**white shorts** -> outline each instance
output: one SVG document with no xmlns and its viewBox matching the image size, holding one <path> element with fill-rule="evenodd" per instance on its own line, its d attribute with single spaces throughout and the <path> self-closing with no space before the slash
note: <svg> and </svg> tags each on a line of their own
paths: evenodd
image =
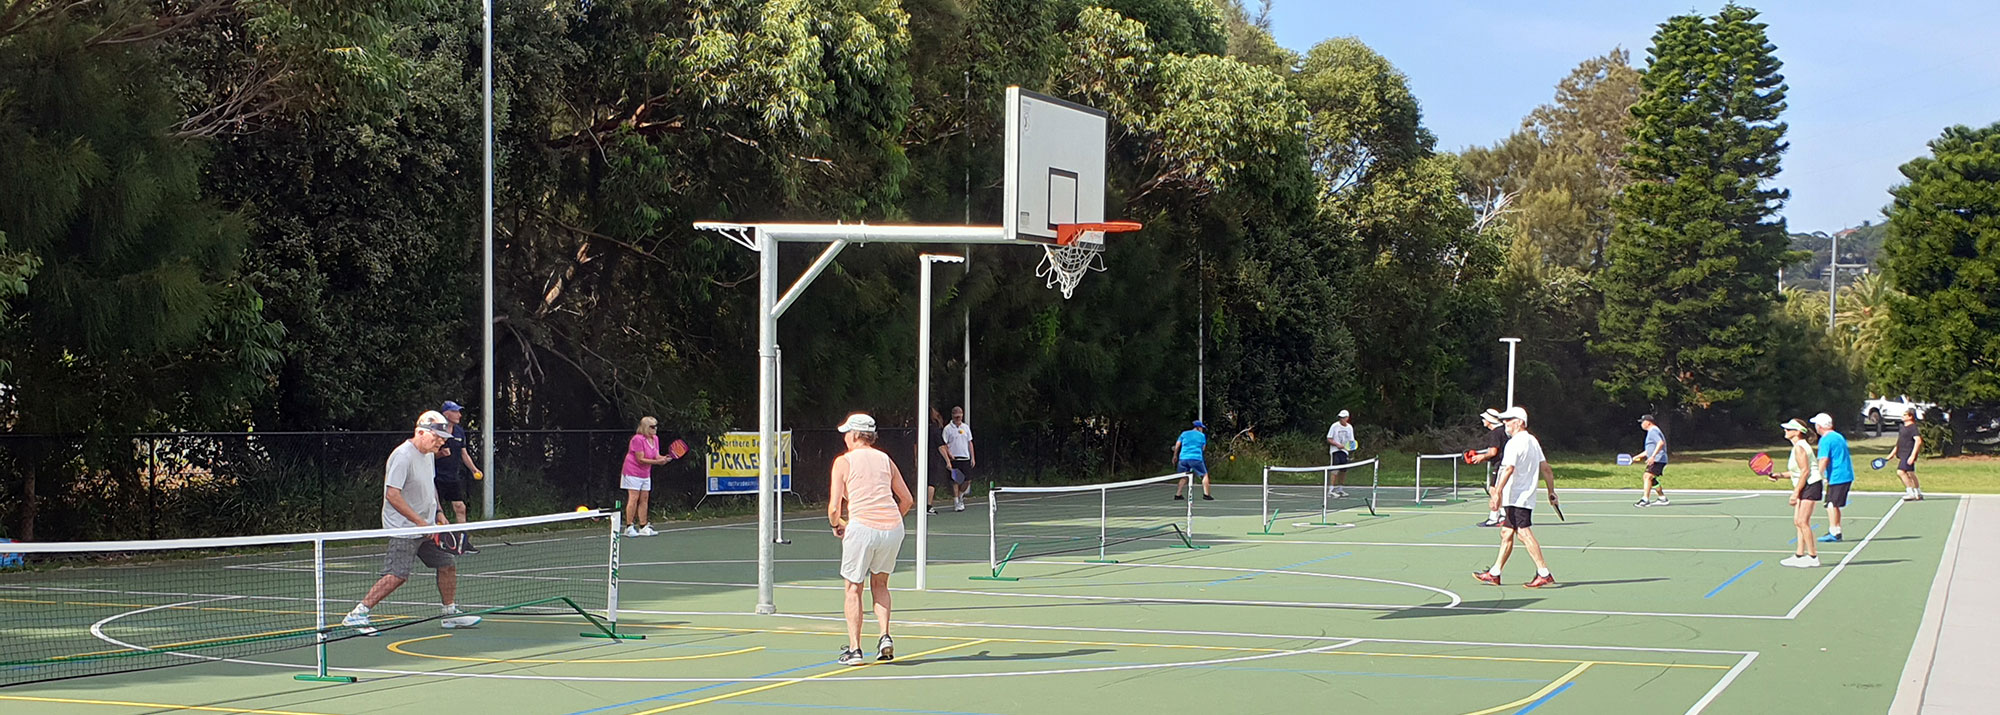
<svg viewBox="0 0 2000 715">
<path fill-rule="evenodd" d="M 864 583 L 872 573 L 892 574 L 905 534 L 905 529 L 900 525 L 890 530 L 875 529 L 858 523 L 850 523 L 842 540 L 842 551 L 840 575 L 850 583 Z"/>
<path fill-rule="evenodd" d="M 651 491 L 652 485 L 652 481 L 650 477 L 642 477 L 627 475 L 621 476 L 621 488 L 627 490 L 633 490 L 645 492 Z"/>
</svg>

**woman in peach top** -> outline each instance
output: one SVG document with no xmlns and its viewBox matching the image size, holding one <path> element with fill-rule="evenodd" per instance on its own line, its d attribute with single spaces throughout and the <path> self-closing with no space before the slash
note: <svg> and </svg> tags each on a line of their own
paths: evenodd
<svg viewBox="0 0 2000 715">
<path fill-rule="evenodd" d="M 902 518 L 914 507 L 914 499 L 898 468 L 886 454 L 875 448 L 876 424 L 870 415 L 855 413 L 838 428 L 848 449 L 832 463 L 828 518 L 835 535 L 842 539 L 841 575 L 846 583 L 844 608 L 849 639 L 838 658 L 843 665 L 861 665 L 865 659 L 860 647 L 863 618 L 861 596 L 864 582 L 869 585 L 880 632 L 876 660 L 889 661 L 895 656 L 890 631 L 891 600 L 888 582 L 905 535 Z"/>
</svg>

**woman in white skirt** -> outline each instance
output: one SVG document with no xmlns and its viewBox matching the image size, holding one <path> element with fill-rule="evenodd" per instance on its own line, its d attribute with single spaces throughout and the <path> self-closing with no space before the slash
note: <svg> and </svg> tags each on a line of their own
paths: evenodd
<svg viewBox="0 0 2000 715">
<path fill-rule="evenodd" d="M 840 573 L 846 584 L 844 608 L 849 640 L 838 656 L 843 665 L 859 665 L 866 661 L 860 646 L 863 620 L 861 598 L 864 582 L 870 588 L 880 632 L 876 660 L 889 661 L 895 656 L 890 631 L 891 601 L 889 582 L 905 533 L 902 517 L 914 507 L 913 497 L 892 459 L 873 446 L 876 440 L 876 423 L 870 416 L 856 412 L 838 427 L 848 451 L 835 459 L 832 466 L 828 518 L 834 534 L 843 540 Z"/>
<path fill-rule="evenodd" d="M 625 519 L 627 525 L 624 536 L 632 537 L 657 535 L 650 525 L 650 508 L 649 499 L 652 488 L 651 470 L 653 466 L 666 463 L 670 458 L 662 456 L 657 433 L 657 419 L 648 415 L 641 419 L 629 443 L 621 468 L 621 487 L 626 493 Z"/>
</svg>

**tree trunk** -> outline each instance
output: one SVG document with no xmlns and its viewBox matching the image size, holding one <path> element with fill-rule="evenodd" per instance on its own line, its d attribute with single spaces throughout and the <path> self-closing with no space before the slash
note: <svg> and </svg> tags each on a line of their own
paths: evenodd
<svg viewBox="0 0 2000 715">
<path fill-rule="evenodd" d="M 1970 429 L 1969 410 L 1962 406 L 1957 406 L 1948 410 L 1947 426 L 1951 434 L 1951 438 L 1941 451 L 1944 457 L 1954 457 L 1961 456 L 1964 452 L 1964 446 L 1969 437 Z"/>
</svg>

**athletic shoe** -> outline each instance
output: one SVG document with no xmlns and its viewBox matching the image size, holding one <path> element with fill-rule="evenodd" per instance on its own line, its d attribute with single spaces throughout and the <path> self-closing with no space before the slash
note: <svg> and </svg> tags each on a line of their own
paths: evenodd
<svg viewBox="0 0 2000 715">
<path fill-rule="evenodd" d="M 1907 502 L 1920 500 L 1921 496 L 1914 494 L 1905 493 L 1901 500 Z"/>
<path fill-rule="evenodd" d="M 965 502 L 961 497 L 954 500 L 954 511 L 961 512 L 965 510 Z"/>
<path fill-rule="evenodd" d="M 636 527 L 628 525 L 624 531 L 622 536 L 636 538 L 640 535 Z"/>
<path fill-rule="evenodd" d="M 1211 501 L 1215 498 L 1210 494 L 1205 493 L 1202 495 L 1202 499 Z"/>
<path fill-rule="evenodd" d="M 1340 498 L 1345 498 L 1349 495 L 1342 487 L 1335 487 L 1333 491 L 1333 496 Z"/>
<path fill-rule="evenodd" d="M 481 616 L 471 615 L 464 615 L 456 606 L 447 606 L 443 612 L 447 617 L 440 621 L 441 627 L 445 629 L 461 629 L 478 627 L 482 620 Z"/>
<path fill-rule="evenodd" d="M 1501 524 L 1499 520 L 1489 518 L 1476 524 L 1479 527 L 1497 527 Z"/>
<path fill-rule="evenodd" d="M 638 532 L 638 536 L 655 536 L 659 533 L 656 531 L 649 525 L 642 526 Z"/>
<path fill-rule="evenodd" d="M 1672 504 L 1669 499 L 1663 496 L 1663 497 L 1651 503 L 1655 506 L 1664 506 Z"/>
<path fill-rule="evenodd" d="M 926 513 L 932 515 L 938 514 L 937 510 L 934 507 L 926 505 L 925 509 Z"/>
<path fill-rule="evenodd" d="M 1541 575 L 1539 574 L 1532 579 L 1523 586 L 1527 588 L 1540 588 L 1555 583 L 1552 574 L 1548 575 Z"/>
<path fill-rule="evenodd" d="M 1823 543 L 1830 543 L 1842 541 L 1842 535 L 1835 533 L 1828 533 L 1818 538 L 1817 541 Z"/>
<path fill-rule="evenodd" d="M 1788 567 L 1798 567 L 1805 557 L 1801 554 L 1796 554 L 1780 561 L 1780 565 Z"/>
<path fill-rule="evenodd" d="M 1491 573 L 1488 571 L 1482 570 L 1474 572 L 1475 578 L 1483 582 L 1496 586 L 1501 585 L 1500 575 Z"/>
<path fill-rule="evenodd" d="M 862 651 L 857 648 L 851 648 L 843 647 L 840 652 L 837 662 L 843 665 L 852 666 L 861 665 L 866 661 Z"/>
<path fill-rule="evenodd" d="M 1635 507 L 1643 508 L 1652 506 L 1652 502 L 1646 499 L 1642 498 L 1635 503 Z"/>
<path fill-rule="evenodd" d="M 479 554 L 480 552 L 468 539 L 463 542 L 463 554 L 468 555 L 472 555 Z"/>
<path fill-rule="evenodd" d="M 379 634 L 378 630 L 372 626 L 369 614 L 357 612 L 350 612 L 342 619 L 341 627 L 350 628 L 364 636 L 374 636 Z"/>
<path fill-rule="evenodd" d="M 1806 556 L 1799 565 L 1800 568 L 1817 568 L 1821 566 L 1821 562 L 1817 556 Z"/>
<path fill-rule="evenodd" d="M 1177 501 L 1186 499 L 1183 495 L 1177 494 L 1172 498 Z"/>
<path fill-rule="evenodd" d="M 878 639 L 876 660 L 885 662 L 894 660 L 894 644 L 892 639 L 889 635 L 885 634 Z"/>
</svg>

